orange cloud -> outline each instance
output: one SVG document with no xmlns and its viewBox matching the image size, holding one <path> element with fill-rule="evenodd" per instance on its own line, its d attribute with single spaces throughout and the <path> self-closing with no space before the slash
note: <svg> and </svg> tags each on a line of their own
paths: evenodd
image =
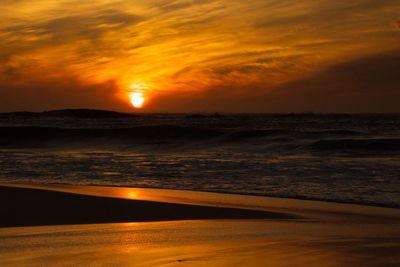
<svg viewBox="0 0 400 267">
<path fill-rule="evenodd" d="M 7 103 L 0 103 L 8 109 L 27 109 L 33 105 L 32 100 L 29 105 L 22 100 L 13 108 L 9 100 L 34 90 L 37 97 L 33 98 L 37 109 L 49 105 L 40 99 L 47 99 L 49 94 L 58 99 L 61 106 L 79 106 L 128 110 L 130 85 L 134 83 L 146 84 L 146 104 L 144 111 L 193 111 L 194 107 L 198 109 L 233 111 L 274 111 L 273 104 L 266 106 L 259 96 L 275 95 L 302 80 L 312 79 L 336 66 L 374 55 L 396 50 L 400 41 L 396 22 L 388 23 L 388 18 L 398 17 L 400 6 L 397 0 L 377 1 L 362 0 L 358 2 L 289 0 L 282 1 L 198 0 L 153 1 L 101 0 L 93 2 L 81 2 L 74 0 L 47 1 L 43 0 L 31 1 L 8 1 L 0 9 L 3 15 L 0 27 L 0 80 L 3 96 L 7 95 Z M 293 111 L 299 107 L 288 101 L 281 111 Z M 61 100 L 72 93 L 76 95 L 67 102 Z M 235 99 L 250 99 L 246 105 Z M 181 104 L 183 100 L 189 103 L 204 103 L 189 105 Z M 380 88 L 379 84 L 374 84 L 376 92 Z M 313 93 L 323 89 L 313 88 Z"/>
</svg>

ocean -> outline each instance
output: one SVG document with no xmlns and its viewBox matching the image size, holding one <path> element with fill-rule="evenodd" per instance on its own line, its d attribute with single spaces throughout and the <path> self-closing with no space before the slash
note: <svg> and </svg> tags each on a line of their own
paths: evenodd
<svg viewBox="0 0 400 267">
<path fill-rule="evenodd" d="M 90 110 L 62 110 L 38 113 L 22 112 L 0 114 L 0 182 L 15 183 L 96 185 L 191 190 L 316 200 L 400 208 L 400 114 L 288 114 L 126 114 L 114 112 Z"/>
</svg>

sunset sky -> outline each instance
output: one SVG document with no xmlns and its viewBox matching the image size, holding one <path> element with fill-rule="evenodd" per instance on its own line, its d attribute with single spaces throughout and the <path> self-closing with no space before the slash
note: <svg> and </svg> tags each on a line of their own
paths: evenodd
<svg viewBox="0 0 400 267">
<path fill-rule="evenodd" d="M 388 112 L 400 112 L 400 0 L 251 0 L 95 0 L 91 1 L 65 0 L 1 0 L 0 13 L 0 112 L 23 110 L 34 111 L 69 108 L 91 108 L 133 112 Z M 140 109 L 132 107 L 131 95 L 140 95 L 145 101 Z"/>
</svg>

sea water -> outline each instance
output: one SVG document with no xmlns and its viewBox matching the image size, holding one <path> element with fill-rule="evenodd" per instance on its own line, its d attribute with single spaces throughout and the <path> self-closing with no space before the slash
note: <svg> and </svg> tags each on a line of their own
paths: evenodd
<svg viewBox="0 0 400 267">
<path fill-rule="evenodd" d="M 320 200 L 400 208 L 400 114 L 367 114 L 359 115 L 337 114 L 141 114 L 131 115 L 102 113 L 97 111 L 70 110 L 51 113 L 22 113 L 0 114 L 0 182 L 25 183 L 55 183 L 81 185 L 100 185 L 191 190 Z"/>
</svg>

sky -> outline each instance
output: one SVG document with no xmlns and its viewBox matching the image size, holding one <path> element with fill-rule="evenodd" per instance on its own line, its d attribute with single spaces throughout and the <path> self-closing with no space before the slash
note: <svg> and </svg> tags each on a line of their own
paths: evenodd
<svg viewBox="0 0 400 267">
<path fill-rule="evenodd" d="M 400 112 L 400 0 L 394 0 L 219 0 L 48 0 L 2 0 L 0 7 L 0 112 L 19 111 L 37 111 L 70 108 L 87 108 L 113 110 L 125 112 L 295 112 L 359 112 L 363 113 Z M 139 95 L 144 101 L 140 108 L 132 107 L 131 95 Z"/>
</svg>

